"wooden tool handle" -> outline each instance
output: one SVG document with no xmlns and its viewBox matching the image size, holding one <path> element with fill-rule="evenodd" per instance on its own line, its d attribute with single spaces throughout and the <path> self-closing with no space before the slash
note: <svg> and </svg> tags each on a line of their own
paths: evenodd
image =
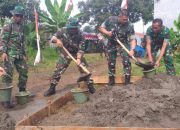
<svg viewBox="0 0 180 130">
<path fill-rule="evenodd" d="M 85 73 L 90 74 L 89 70 L 81 64 L 79 65 L 77 64 L 77 60 L 71 55 L 67 49 L 63 46 L 64 47 L 62 47 L 67 54 L 78 66 L 82 68 Z"/>
<path fill-rule="evenodd" d="M 122 44 L 118 38 L 116 38 L 116 40 L 121 47 L 130 55 L 130 51 L 125 47 L 123 43 Z M 131 56 L 134 61 L 135 59 L 136 63 L 138 60 L 133 56 Z"/>
</svg>

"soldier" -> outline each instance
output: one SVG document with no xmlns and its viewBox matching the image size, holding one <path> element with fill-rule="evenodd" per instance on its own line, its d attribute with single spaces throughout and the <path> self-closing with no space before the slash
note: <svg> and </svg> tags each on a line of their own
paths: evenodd
<svg viewBox="0 0 180 130">
<path fill-rule="evenodd" d="M 17 71 L 19 74 L 19 82 L 18 84 L 19 92 L 24 91 L 26 91 L 26 85 L 28 77 L 27 72 L 28 74 L 28 70 L 26 62 L 26 56 L 24 38 L 24 27 L 22 23 L 23 19 L 24 12 L 24 8 L 21 6 L 16 6 L 12 12 L 11 12 L 13 16 L 11 22 L 3 27 L 3 29 L 1 37 L 2 37 L 3 50 L 2 58 L 4 66 L 6 73 L 3 77 L 3 83 L 5 83 L 7 87 L 8 86 L 12 83 L 13 75 L 13 65 L 16 67 Z M 3 103 L 4 107 L 8 108 L 12 108 L 13 106 L 10 102 L 10 101 Z"/>
<path fill-rule="evenodd" d="M 146 40 L 147 44 L 146 45 L 148 56 L 150 62 L 155 63 L 155 66 L 158 67 L 160 66 L 160 62 L 163 57 L 165 64 L 168 76 L 169 75 L 176 75 L 175 67 L 174 67 L 172 55 L 172 48 L 170 42 L 170 32 L 168 28 L 164 26 L 163 25 L 163 21 L 160 19 L 158 18 L 153 20 L 152 26 L 150 26 L 147 30 L 146 35 Z M 154 58 L 157 56 L 157 53 L 160 49 L 160 53 L 157 59 Z"/>
<path fill-rule="evenodd" d="M 105 20 L 105 22 L 103 22 L 99 29 L 99 31 L 107 36 L 108 38 L 107 52 L 108 58 L 108 67 L 109 81 L 108 86 L 111 88 L 115 83 L 115 67 L 116 63 L 117 53 L 119 53 L 122 59 L 123 69 L 124 69 L 125 81 L 125 85 L 129 84 L 130 83 L 131 71 L 131 64 L 129 56 L 117 43 L 114 39 L 114 37 L 116 34 L 118 38 L 128 49 L 130 45 L 130 54 L 131 56 L 134 55 L 134 51 L 136 44 L 134 30 L 133 25 L 129 22 L 128 21 L 128 13 L 126 9 L 122 9 L 119 14 L 119 16 L 112 16 Z M 129 42 L 130 40 L 130 44 L 129 46 Z"/>
<path fill-rule="evenodd" d="M 62 28 L 58 30 L 56 34 L 52 38 L 52 42 L 57 44 L 56 45 L 59 47 L 59 59 L 57 63 L 56 70 L 55 70 L 50 82 L 50 86 L 48 90 L 44 93 L 44 96 L 50 96 L 56 93 L 56 86 L 58 83 L 60 79 L 62 74 L 65 72 L 72 60 L 70 58 L 62 48 L 63 45 L 77 60 L 78 64 L 81 64 L 86 65 L 85 63 L 85 59 L 83 58 L 84 52 L 85 47 L 84 42 L 81 31 L 79 29 L 79 24 L 77 19 L 71 18 L 68 23 L 66 27 L 67 28 Z M 94 87 L 93 86 L 93 80 L 89 78 L 88 78 L 86 82 L 90 93 L 94 93 L 95 91 Z M 80 73 L 83 73 L 83 71 L 79 68 Z"/>
</svg>

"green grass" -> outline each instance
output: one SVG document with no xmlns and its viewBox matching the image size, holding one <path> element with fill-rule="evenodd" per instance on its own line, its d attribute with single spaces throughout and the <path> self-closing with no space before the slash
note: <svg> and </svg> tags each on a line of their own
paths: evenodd
<svg viewBox="0 0 180 130">
<path fill-rule="evenodd" d="M 42 62 L 37 65 L 38 66 L 33 67 L 34 60 L 37 52 L 31 48 L 28 49 L 28 63 L 30 67 L 31 68 L 35 68 L 39 70 L 45 70 L 43 69 L 50 70 L 51 70 L 55 68 L 55 65 L 58 58 L 58 54 L 56 50 L 56 49 L 47 47 L 49 48 L 47 48 L 40 51 L 42 51 Z M 88 63 L 88 64 L 101 63 L 106 60 L 106 57 L 101 57 L 99 53 L 95 54 L 85 54 L 85 57 Z M 142 76 L 143 75 L 142 70 L 143 69 L 134 64 L 134 61 L 132 61 L 132 75 Z M 180 54 L 174 56 L 174 62 L 178 77 L 180 74 Z M 123 74 L 123 70 L 121 62 L 118 59 L 117 62 L 116 69 L 116 73 L 117 75 L 121 75 Z M 166 69 L 162 60 L 161 65 L 162 66 L 157 69 L 157 73 L 162 73 L 160 72 L 166 73 Z M 102 74 L 107 74 L 107 68 L 101 68 L 105 70 L 106 71 Z M 73 62 L 72 61 L 71 66 L 73 66 L 76 64 Z"/>
<path fill-rule="evenodd" d="M 45 68 L 43 69 L 47 68 L 46 69 L 54 67 L 57 59 L 58 59 L 58 54 L 56 50 L 56 49 L 48 47 L 45 49 L 41 50 L 41 57 L 42 61 L 38 64 L 37 65 L 36 67 L 39 68 Z M 34 61 L 36 56 L 37 50 L 35 50 L 32 48 L 28 48 L 28 65 L 31 67 L 33 67 Z"/>
</svg>

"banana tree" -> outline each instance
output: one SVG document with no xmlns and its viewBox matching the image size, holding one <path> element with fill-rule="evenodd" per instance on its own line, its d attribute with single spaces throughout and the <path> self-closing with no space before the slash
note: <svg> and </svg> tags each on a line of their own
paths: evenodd
<svg viewBox="0 0 180 130">
<path fill-rule="evenodd" d="M 73 8 L 73 5 L 69 7 L 67 11 L 66 8 L 66 6 L 67 0 L 62 0 L 60 4 L 59 4 L 57 0 L 54 0 L 54 3 L 51 2 L 51 0 L 45 0 L 45 4 L 49 13 L 50 14 L 45 14 L 41 13 L 39 14 L 42 24 L 43 22 L 45 26 L 46 24 L 46 29 L 45 27 L 46 32 L 53 33 L 59 28 L 65 26 L 66 23 L 68 19 L 69 18 Z"/>
<path fill-rule="evenodd" d="M 35 30 L 35 26 L 33 21 L 32 23 L 29 23 L 25 25 L 24 33 L 25 35 L 25 41 L 27 45 L 32 47 L 35 48 L 36 48 L 36 42 L 35 38 L 36 34 L 34 30 Z"/>
<path fill-rule="evenodd" d="M 175 30 L 172 28 L 171 27 L 170 34 L 170 39 L 172 44 L 173 50 L 174 51 L 178 50 L 177 51 L 179 52 L 180 48 L 180 14 L 178 18 L 178 19 L 174 21 Z"/>
</svg>

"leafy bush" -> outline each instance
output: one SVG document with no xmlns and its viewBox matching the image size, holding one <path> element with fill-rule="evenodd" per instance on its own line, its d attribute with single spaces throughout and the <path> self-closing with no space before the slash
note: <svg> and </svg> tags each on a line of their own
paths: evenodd
<svg viewBox="0 0 180 130">
<path fill-rule="evenodd" d="M 177 54 L 178 52 L 180 56 L 180 14 L 178 18 L 178 19 L 174 21 L 175 31 L 172 27 L 170 30 L 170 39 L 173 49 L 174 53 L 176 50 Z"/>
</svg>

